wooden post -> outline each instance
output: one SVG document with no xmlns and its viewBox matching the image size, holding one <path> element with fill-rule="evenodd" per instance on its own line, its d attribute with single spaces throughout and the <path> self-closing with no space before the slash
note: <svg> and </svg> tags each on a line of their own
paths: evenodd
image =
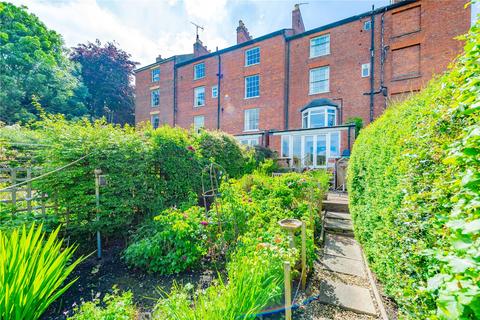
<svg viewBox="0 0 480 320">
<path fill-rule="evenodd" d="M 30 182 L 31 178 L 31 168 L 27 168 L 27 173 L 26 177 L 28 182 L 27 183 L 27 192 L 26 196 L 27 206 L 27 211 L 30 215 L 32 211 L 31 201 L 32 195 L 32 183 Z"/>
<path fill-rule="evenodd" d="M 302 290 L 305 290 L 306 284 L 306 272 L 307 274 L 306 265 L 306 226 L 305 222 L 302 221 L 301 234 L 301 261 L 302 267 L 301 282 Z"/>
<path fill-rule="evenodd" d="M 11 190 L 12 205 L 13 209 L 12 212 L 12 214 L 13 216 L 16 211 L 16 198 L 17 192 L 15 187 L 12 187 Z M 14 185 L 15 185 L 16 181 L 16 173 L 17 173 L 15 168 L 11 168 L 11 184 Z"/>
<path fill-rule="evenodd" d="M 291 299 L 291 270 L 290 263 L 288 262 L 284 262 L 284 268 L 285 288 L 285 318 L 286 320 L 290 320 L 292 319 L 292 315 L 291 304 L 292 304 Z"/>
</svg>

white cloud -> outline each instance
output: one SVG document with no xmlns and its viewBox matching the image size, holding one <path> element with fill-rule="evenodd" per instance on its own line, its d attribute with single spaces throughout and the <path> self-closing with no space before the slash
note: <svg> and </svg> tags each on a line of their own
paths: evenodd
<svg viewBox="0 0 480 320">
<path fill-rule="evenodd" d="M 205 27 L 205 31 L 200 31 L 200 39 L 213 51 L 218 45 L 219 49 L 235 44 L 236 36 L 235 31 L 239 18 L 244 21 L 252 36 L 257 37 L 282 28 L 288 28 L 290 24 L 290 13 L 296 0 L 280 1 L 221 0 L 80 0 L 10 0 L 18 5 L 22 4 L 28 6 L 30 12 L 35 14 L 50 28 L 62 34 L 68 47 L 98 39 L 103 42 L 116 41 L 121 48 L 132 55 L 132 59 L 144 65 L 154 62 L 159 53 L 164 57 L 192 52 L 195 39 L 195 29 L 190 20 Z M 311 28 L 340 17 L 331 11 L 342 7 L 341 14 L 359 13 L 358 7 L 366 6 L 367 2 L 358 1 L 348 2 L 349 6 L 334 4 L 337 2 L 315 2 L 302 8 L 306 26 Z M 319 17 L 318 12 L 324 13 Z M 368 0 L 378 2 L 380 0 Z"/>
</svg>

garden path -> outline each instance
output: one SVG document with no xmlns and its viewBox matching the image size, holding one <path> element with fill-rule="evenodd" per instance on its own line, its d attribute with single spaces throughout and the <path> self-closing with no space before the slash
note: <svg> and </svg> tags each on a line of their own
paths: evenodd
<svg viewBox="0 0 480 320">
<path fill-rule="evenodd" d="M 348 198 L 346 194 L 334 194 L 330 193 L 324 202 L 325 216 L 324 222 L 325 228 L 324 245 L 314 266 L 313 278 L 310 283 L 305 296 L 313 296 L 317 297 L 314 301 L 295 313 L 294 319 L 313 319 L 317 320 L 330 319 L 388 319 L 375 283 L 365 262 L 361 247 L 353 237 L 354 231 L 348 207 Z"/>
</svg>

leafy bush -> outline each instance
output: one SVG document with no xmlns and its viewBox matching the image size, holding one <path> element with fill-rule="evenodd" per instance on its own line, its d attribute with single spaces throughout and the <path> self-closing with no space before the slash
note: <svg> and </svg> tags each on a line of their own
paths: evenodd
<svg viewBox="0 0 480 320">
<path fill-rule="evenodd" d="M 198 261 L 207 251 L 206 246 L 207 235 L 206 228 L 208 224 L 204 216 L 204 209 L 197 207 L 193 207 L 183 212 L 177 209 L 169 209 L 163 212 L 155 218 L 153 223 L 150 227 L 149 234 L 130 245 L 125 251 L 124 256 L 127 262 L 131 265 L 162 274 L 166 274 L 177 273 L 195 265 Z M 144 228 L 139 233 L 144 233 Z"/>
<path fill-rule="evenodd" d="M 283 278 L 283 261 L 290 261 L 294 266 L 299 257 L 299 249 L 289 249 L 289 240 L 285 232 L 278 226 L 278 221 L 285 218 L 297 218 L 306 222 L 307 230 L 307 260 L 309 265 L 313 265 L 314 249 L 310 218 L 319 207 L 328 183 L 328 175 L 323 172 L 295 173 L 286 174 L 279 177 L 272 177 L 257 172 L 237 180 L 231 179 L 223 183 L 220 189 L 221 196 L 214 207 L 208 214 L 212 225 L 219 223 L 221 231 L 215 232 L 216 228 L 211 228 L 212 238 L 221 244 L 229 246 L 231 254 L 227 264 L 229 281 L 227 285 L 220 278 L 217 283 L 203 292 L 192 292 L 186 288 L 176 287 L 166 298 L 159 301 L 155 315 L 156 319 L 237 319 L 241 317 L 254 320 L 256 314 L 267 306 L 277 303 L 283 292 L 282 286 Z M 218 247 L 218 243 L 209 245 L 214 248 Z M 295 242 L 299 243 L 300 239 L 298 235 Z"/>
<path fill-rule="evenodd" d="M 385 287 L 386 292 L 397 300 L 403 317 L 414 319 L 472 319 L 480 317 L 480 262 L 479 258 L 480 238 L 478 234 L 480 227 L 479 205 L 480 201 L 480 100 L 479 78 L 480 31 L 478 23 L 472 28 L 465 47 L 465 52 L 451 71 L 432 83 L 421 93 L 387 110 L 385 114 L 362 132 L 354 146 L 348 172 L 350 196 L 350 207 L 355 226 L 356 234 L 363 245 L 371 266 Z"/>
<path fill-rule="evenodd" d="M 0 319 L 38 319 L 53 301 L 60 297 L 76 280 L 63 284 L 67 277 L 83 259 L 82 257 L 73 262 L 69 263 L 76 248 L 72 247 L 62 248 L 62 241 L 57 240 L 58 228 L 45 239 L 46 234 L 42 230 L 42 226 L 33 224 L 28 230 L 24 227 L 15 229 L 10 233 L 6 233 L 0 230 Z"/>
<path fill-rule="evenodd" d="M 69 320 L 93 320 L 91 319 L 100 320 L 132 320 L 136 319 L 137 311 L 133 302 L 133 296 L 130 291 L 119 294 L 118 289 L 114 288 L 113 294 L 106 294 L 102 300 L 96 298 L 92 301 L 83 303 L 80 307 L 77 306 L 74 310 L 74 314 L 72 317 L 68 317 Z"/>
<path fill-rule="evenodd" d="M 248 151 L 244 146 L 240 145 L 234 137 L 223 132 L 217 131 L 211 131 L 201 130 L 198 134 L 194 134 L 193 137 L 197 148 L 201 155 L 206 159 L 216 163 L 222 167 L 230 177 L 239 177 L 246 173 L 248 168 L 248 163 L 252 161 L 253 153 Z"/>
<path fill-rule="evenodd" d="M 65 224 L 73 236 L 83 237 L 99 229 L 104 236 L 126 236 L 130 226 L 137 224 L 153 214 L 172 206 L 180 206 L 184 203 L 197 203 L 202 192 L 201 179 L 202 170 L 213 161 L 218 162 L 227 168 L 227 173 L 234 176 L 243 174 L 243 170 L 251 170 L 252 157 L 233 137 L 220 133 L 204 131 L 199 136 L 180 128 L 162 127 L 156 130 L 149 128 L 137 129 L 127 126 L 123 128 L 99 120 L 92 123 L 86 119 L 79 121 L 67 121 L 60 116 L 45 116 L 43 120 L 24 127 L 0 127 L 0 150 L 5 150 L 6 157 L 1 161 L 7 161 L 14 165 L 21 161 L 26 160 L 48 172 L 62 167 L 80 159 L 78 162 L 51 175 L 34 182 L 34 188 L 49 195 L 50 202 L 58 204 L 58 223 Z M 94 172 L 95 168 L 100 168 L 106 176 L 107 185 L 100 189 L 100 220 L 96 221 L 96 210 Z"/>
</svg>

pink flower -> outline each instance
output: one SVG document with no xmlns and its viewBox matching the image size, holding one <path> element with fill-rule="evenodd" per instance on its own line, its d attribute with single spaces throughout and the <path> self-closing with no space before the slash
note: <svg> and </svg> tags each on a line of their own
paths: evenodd
<svg viewBox="0 0 480 320">
<path fill-rule="evenodd" d="M 200 223 L 205 226 L 209 225 L 208 224 L 208 222 L 206 221 L 201 221 Z"/>
<path fill-rule="evenodd" d="M 188 146 L 187 149 L 193 152 L 195 152 L 196 151 L 194 147 L 192 146 Z"/>
</svg>

